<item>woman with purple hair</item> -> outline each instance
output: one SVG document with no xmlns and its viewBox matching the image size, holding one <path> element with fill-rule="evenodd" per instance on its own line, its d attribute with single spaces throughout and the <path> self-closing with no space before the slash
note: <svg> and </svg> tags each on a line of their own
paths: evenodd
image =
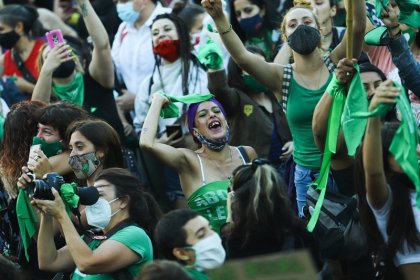
<svg viewBox="0 0 420 280">
<path fill-rule="evenodd" d="M 178 172 L 183 192 L 188 202 L 189 207 L 205 217 L 216 232 L 219 232 L 220 227 L 225 223 L 227 216 L 226 202 L 227 198 L 227 190 L 233 170 L 237 167 L 253 160 L 256 156 L 254 149 L 246 146 L 234 147 L 228 145 L 229 137 L 229 127 L 226 120 L 224 109 L 216 99 L 210 98 L 204 101 L 198 101 L 189 106 L 187 113 L 188 128 L 194 139 L 201 147 L 195 151 L 183 148 L 177 148 L 157 142 L 155 138 L 158 127 L 159 117 L 161 110 L 169 105 L 169 99 L 160 94 L 154 94 L 151 106 L 143 126 L 140 141 L 141 148 L 149 151 L 165 164 L 173 168 Z"/>
</svg>

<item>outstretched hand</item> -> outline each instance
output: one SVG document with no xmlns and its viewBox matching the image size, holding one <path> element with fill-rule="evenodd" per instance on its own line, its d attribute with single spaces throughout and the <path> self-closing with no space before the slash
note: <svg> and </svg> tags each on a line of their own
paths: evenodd
<svg viewBox="0 0 420 280">
<path fill-rule="evenodd" d="M 221 50 L 218 44 L 214 42 L 211 38 L 208 38 L 206 44 L 200 47 L 199 51 L 198 56 L 199 61 L 208 69 L 217 70 L 223 69 L 223 55 Z"/>
<path fill-rule="evenodd" d="M 214 19 L 221 17 L 224 17 L 223 7 L 222 4 L 222 0 L 202 0 L 201 3 L 203 7 L 210 16 Z"/>
</svg>

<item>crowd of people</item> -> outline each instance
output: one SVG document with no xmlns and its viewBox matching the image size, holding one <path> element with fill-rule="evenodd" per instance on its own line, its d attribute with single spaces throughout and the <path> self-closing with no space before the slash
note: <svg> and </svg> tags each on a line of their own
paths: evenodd
<svg viewBox="0 0 420 280">
<path fill-rule="evenodd" d="M 4 0 L 0 2 L 0 37 L 2 78 L 0 86 L 0 279 L 116 279 L 209 279 L 208 270 L 223 269 L 227 261 L 305 249 L 317 273 L 316 279 L 418 279 L 420 275 L 420 29 L 420 3 L 413 1 L 354 0 L 350 6 L 339 0 L 53 0 L 48 1 Z M 325 223 L 325 219 L 339 220 L 339 224 Z M 345 210 L 333 209 L 336 200 Z"/>
</svg>

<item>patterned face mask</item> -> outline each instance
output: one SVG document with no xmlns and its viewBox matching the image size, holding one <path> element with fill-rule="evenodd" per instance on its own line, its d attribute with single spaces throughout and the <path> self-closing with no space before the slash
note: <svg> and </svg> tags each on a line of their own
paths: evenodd
<svg viewBox="0 0 420 280">
<path fill-rule="evenodd" d="M 95 152 L 91 152 L 81 155 L 74 155 L 69 157 L 69 161 L 68 162 L 72 169 L 78 179 L 85 179 L 92 175 L 97 169 L 101 164 L 101 161 L 96 157 Z"/>
<path fill-rule="evenodd" d="M 194 129 L 196 133 L 196 137 L 201 143 L 201 144 L 205 146 L 211 150 L 216 151 L 221 151 L 229 141 L 230 137 L 230 130 L 228 126 L 227 125 L 227 130 L 225 135 L 222 139 L 214 140 L 206 138 L 205 136 L 198 132 L 198 130 L 194 128 Z"/>
</svg>

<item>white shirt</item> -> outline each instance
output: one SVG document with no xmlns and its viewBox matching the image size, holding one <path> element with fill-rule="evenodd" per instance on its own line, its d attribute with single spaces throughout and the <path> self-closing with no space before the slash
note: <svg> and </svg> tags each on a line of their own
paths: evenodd
<svg viewBox="0 0 420 280">
<path fill-rule="evenodd" d="M 135 114 L 134 124 L 137 134 L 141 130 L 146 116 L 151 104 L 151 100 L 152 94 L 159 91 L 163 91 L 167 94 L 173 96 L 183 96 L 182 88 L 181 59 L 179 59 L 172 63 L 160 66 L 160 70 L 162 77 L 162 83 L 159 77 L 159 73 L 156 69 L 153 75 L 153 84 L 149 93 L 149 89 L 150 79 L 151 75 L 144 79 L 136 96 L 135 103 Z M 207 74 L 203 68 L 195 66 L 191 61 L 190 66 L 188 82 L 188 94 L 209 93 L 208 86 Z M 174 124 L 179 118 L 172 118 L 164 119 L 160 118 L 159 125 L 159 133 L 161 134 L 166 131 L 166 125 Z M 178 102 L 174 104 L 178 106 L 180 114 L 181 115 L 183 111 L 183 106 L 187 106 Z"/>
<path fill-rule="evenodd" d="M 144 79 L 144 78 L 152 73 L 155 62 L 155 60 L 152 49 L 151 25 L 156 16 L 166 13 L 170 13 L 171 9 L 163 7 L 159 2 L 145 23 L 139 28 L 135 28 L 134 24 L 130 24 L 126 22 L 121 23 L 113 43 L 112 50 L 112 58 L 115 64 L 117 73 L 123 78 L 128 91 L 134 94 L 138 92 L 139 85 Z"/>
<path fill-rule="evenodd" d="M 377 210 L 373 209 L 368 200 L 369 205 L 374 215 L 380 232 L 386 243 L 388 240 L 387 227 L 391 208 L 393 199 L 392 192 L 388 185 L 388 196 L 387 200 L 382 208 Z M 420 263 L 420 247 L 418 246 L 413 250 L 408 251 L 408 245 L 405 239 L 403 247 L 403 251 L 397 251 L 397 252 L 394 258 L 394 264 L 397 266 L 413 263 Z M 416 226 L 418 233 L 420 230 L 420 209 L 417 208 L 416 203 L 416 192 L 412 191 L 410 193 L 410 200 L 413 212 L 413 214 Z"/>
</svg>

